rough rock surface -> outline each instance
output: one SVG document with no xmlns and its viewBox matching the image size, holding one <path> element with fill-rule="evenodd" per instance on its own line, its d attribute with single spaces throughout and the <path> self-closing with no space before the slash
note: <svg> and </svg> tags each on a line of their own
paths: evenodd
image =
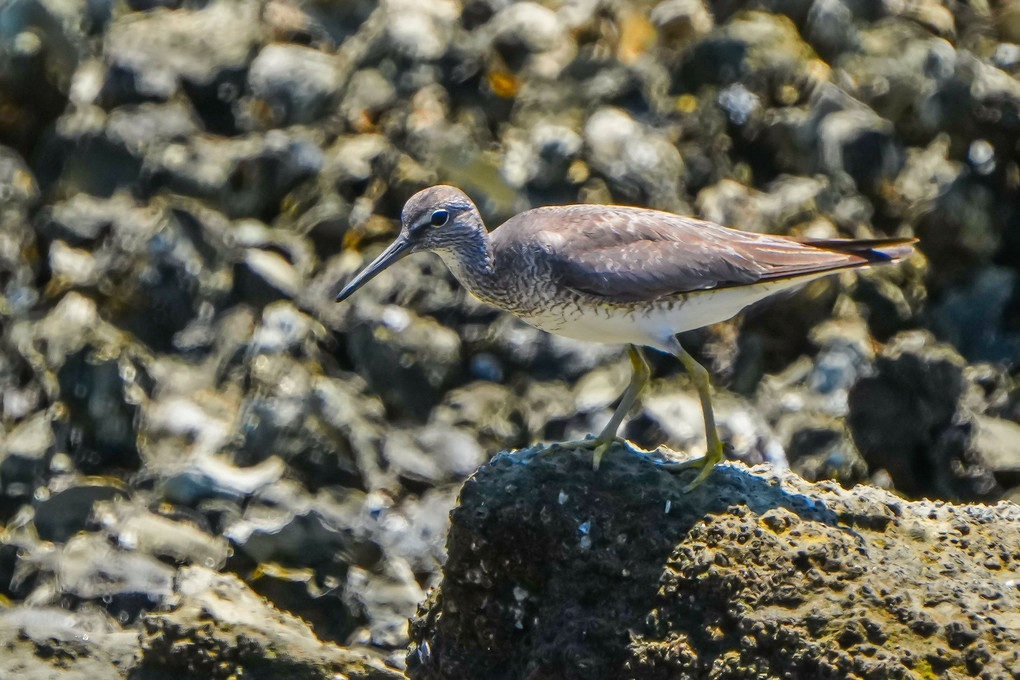
<svg viewBox="0 0 1020 680">
<path fill-rule="evenodd" d="M 73 613 L 59 608 L 13 607 L 0 612 L 0 643 L 5 651 L 0 657 L 0 672 L 3 676 L 33 679 L 72 677 L 109 678 L 221 678 L 254 677 L 323 680 L 341 677 L 362 680 L 395 680 L 405 676 L 381 663 L 374 655 L 341 648 L 318 640 L 308 624 L 296 617 L 279 611 L 252 591 L 239 578 L 200 567 L 186 567 L 179 572 L 166 610 L 143 617 L 141 633 L 122 629 L 99 609 L 86 608 Z"/>
<path fill-rule="evenodd" d="M 403 675 L 387 668 L 372 656 L 320 642 L 306 623 L 297 617 L 280 612 L 254 593 L 238 578 L 198 567 L 181 570 L 175 586 L 179 600 L 173 611 L 148 615 L 144 622 L 141 665 L 179 676 L 187 674 L 196 677 L 219 678 L 244 677 L 284 677 L 310 680 L 343 677 L 360 680 L 395 680 Z"/>
<path fill-rule="evenodd" d="M 1020 665 L 1020 506 L 1006 502 L 991 506 L 906 501 L 882 490 L 861 486 L 846 490 L 833 483 L 810 484 L 794 474 L 732 464 L 721 466 L 703 485 L 687 495 L 681 489 L 689 474 L 664 471 L 649 458 L 616 448 L 593 474 L 588 453 L 559 448 L 535 447 L 495 457 L 466 481 L 452 519 L 443 581 L 412 623 L 408 673 L 411 678 L 832 678 L 1017 677 Z"/>
</svg>

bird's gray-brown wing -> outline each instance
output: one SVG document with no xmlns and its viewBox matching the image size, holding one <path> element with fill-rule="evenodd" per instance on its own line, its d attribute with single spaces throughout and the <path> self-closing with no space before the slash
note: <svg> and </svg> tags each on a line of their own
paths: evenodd
<svg viewBox="0 0 1020 680">
<path fill-rule="evenodd" d="M 828 271 L 863 266 L 880 261 L 892 261 L 909 253 L 908 239 L 797 241 L 792 238 L 739 231 L 708 222 L 657 211 L 618 206 L 576 205 L 535 209 L 517 216 L 493 232 L 494 247 L 539 248 L 558 283 L 588 294 L 622 302 L 654 299 L 684 293 L 798 277 Z"/>
</svg>

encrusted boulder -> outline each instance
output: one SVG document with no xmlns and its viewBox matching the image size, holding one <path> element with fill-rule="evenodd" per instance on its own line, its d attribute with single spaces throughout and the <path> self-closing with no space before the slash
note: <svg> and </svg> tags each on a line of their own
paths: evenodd
<svg viewBox="0 0 1020 680">
<path fill-rule="evenodd" d="M 991 506 L 906 501 L 882 490 L 861 486 L 848 491 L 832 483 L 811 484 L 792 474 L 734 464 L 722 465 L 694 492 L 683 491 L 692 473 L 669 472 L 651 457 L 613 448 L 597 472 L 592 472 L 588 452 L 535 447 L 496 457 L 466 482 L 453 515 L 443 582 L 412 622 L 408 674 L 412 679 L 501 678 L 693 678 L 815 678 L 1016 677 L 1020 670 L 1020 589 L 1020 506 L 1007 502 Z"/>
</svg>

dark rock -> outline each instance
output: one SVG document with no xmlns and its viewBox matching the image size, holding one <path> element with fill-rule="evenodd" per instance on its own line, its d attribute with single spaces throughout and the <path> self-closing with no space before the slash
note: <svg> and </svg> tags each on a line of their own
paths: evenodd
<svg viewBox="0 0 1020 680">
<path fill-rule="evenodd" d="M 244 467 L 236 467 L 214 458 L 201 458 L 179 470 L 166 472 L 162 492 L 168 502 L 194 506 L 211 499 L 220 499 L 243 500 L 279 480 L 285 469 L 284 463 L 278 458 L 273 457 L 265 460 L 258 464 Z"/>
<path fill-rule="evenodd" d="M 53 453 L 56 439 L 54 435 L 52 420 L 44 411 L 21 422 L 9 431 L 0 445 L 0 490 L 6 497 L 24 499 L 31 496 L 37 486 L 43 479 Z"/>
<path fill-rule="evenodd" d="M 300 275 L 286 258 L 271 250 L 258 248 L 249 248 L 245 252 L 242 260 L 235 269 L 235 295 L 239 298 L 253 301 L 260 306 L 273 304 L 279 301 L 296 297 L 303 286 Z"/>
<path fill-rule="evenodd" d="M 15 579 L 21 580 L 33 573 L 38 573 L 37 584 L 29 599 L 39 604 L 76 603 L 86 602 L 102 608 L 126 625 L 136 620 L 141 613 L 167 603 L 170 593 L 175 570 L 153 557 L 137 552 L 117 549 L 101 534 L 80 532 L 59 548 L 45 543 L 28 543 L 22 547 L 25 555 L 22 568 Z"/>
<path fill-rule="evenodd" d="M 812 371 L 808 378 L 808 385 L 813 391 L 823 395 L 846 395 L 861 375 L 865 374 L 870 368 L 873 357 L 867 342 L 866 332 L 862 332 L 854 338 L 854 331 L 844 328 L 832 328 L 829 333 L 816 333 L 813 339 L 820 345 L 819 352 L 814 358 Z"/>
<path fill-rule="evenodd" d="M 725 111 L 730 122 L 736 126 L 742 126 L 748 123 L 761 109 L 761 103 L 759 97 L 750 91 L 739 82 L 723 89 L 719 95 L 717 101 L 721 109 Z"/>
<path fill-rule="evenodd" d="M 879 22 L 859 27 L 857 34 L 858 49 L 841 55 L 838 62 L 842 70 L 856 82 L 855 95 L 884 118 L 895 123 L 899 132 L 909 141 L 926 145 L 940 128 L 941 108 L 932 94 L 953 86 L 954 73 L 959 56 L 951 43 L 935 37 L 913 22 Z"/>
<path fill-rule="evenodd" d="M 1000 493 L 994 479 L 969 447 L 972 425 L 967 415 L 958 409 L 964 388 L 963 359 L 948 346 L 934 344 L 930 335 L 915 332 L 899 335 L 876 359 L 874 376 L 861 379 L 850 392 L 848 420 L 855 442 L 870 466 L 886 468 L 898 489 L 911 496 L 931 495 L 959 499 L 993 499 Z"/>
<path fill-rule="evenodd" d="M 674 87 L 692 91 L 703 85 L 725 86 L 744 80 L 761 82 L 766 78 L 778 83 L 793 81 L 806 74 L 811 47 L 801 40 L 794 25 L 786 17 L 760 12 L 743 12 L 724 23 L 717 20 L 715 28 L 702 39 L 690 47 L 682 69 L 677 72 Z"/>
<path fill-rule="evenodd" d="M 574 56 L 576 47 L 569 35 L 562 19 L 556 12 L 535 2 L 520 2 L 510 4 L 495 15 L 483 30 L 492 32 L 491 46 L 510 70 L 523 75 L 531 75 L 540 79 L 555 79 Z"/>
<path fill-rule="evenodd" d="M 1020 423 L 1003 419 L 978 416 L 975 419 L 975 430 L 970 443 L 980 463 L 991 472 L 1002 488 L 1020 487 Z"/>
<path fill-rule="evenodd" d="M 124 367 L 120 361 L 99 359 L 102 353 L 107 348 L 91 344 L 66 357 L 57 374 L 63 400 L 67 407 L 69 444 L 80 469 L 89 474 L 108 467 L 132 469 L 139 464 L 134 425 L 138 412 L 135 396 L 131 392 L 131 377 L 132 361 L 124 356 Z M 126 367 L 129 379 L 125 380 L 122 372 Z"/>
<path fill-rule="evenodd" d="M 165 481 L 174 485 L 174 490 L 197 500 L 209 497 L 231 497 L 235 494 L 249 494 L 280 474 L 279 461 L 240 471 L 220 456 L 239 441 L 239 434 L 235 429 L 241 406 L 239 396 L 229 390 L 219 391 L 212 388 L 209 366 L 191 366 L 180 360 L 165 360 L 153 364 L 153 375 L 162 388 L 154 398 L 147 400 L 141 415 L 141 427 L 146 434 L 137 444 L 148 471 L 157 471 L 157 478 L 166 475 Z"/>
<path fill-rule="evenodd" d="M 104 78 L 101 99 L 106 108 L 145 101 L 166 101 L 182 91 L 192 100 L 207 126 L 217 131 L 232 132 L 235 128 L 230 108 L 244 84 L 244 73 L 253 57 L 261 38 L 256 8 L 245 3 L 215 2 L 198 11 L 157 9 L 146 13 L 127 14 L 111 24 L 105 43 L 106 72 Z"/>
<path fill-rule="evenodd" d="M 361 643 L 367 643 L 388 648 L 406 648 L 408 641 L 407 612 L 423 600 L 425 595 L 408 566 L 398 560 L 385 560 L 380 567 L 370 570 L 354 566 L 347 574 L 347 598 L 355 610 L 368 619 L 368 625 L 352 634 L 352 640 Z"/>
<path fill-rule="evenodd" d="M 0 146 L 0 181 L 3 187 L 0 205 L 4 216 L 8 219 L 16 214 L 26 216 L 27 210 L 34 207 L 40 197 L 39 190 L 31 171 L 19 153 L 12 149 Z"/>
<path fill-rule="evenodd" d="M 807 15 L 805 29 L 805 38 L 823 58 L 830 59 L 844 52 L 853 52 L 859 42 L 852 7 L 855 3 L 838 0 L 814 0 Z"/>
<path fill-rule="evenodd" d="M 463 429 L 441 425 L 426 427 L 412 433 L 397 431 L 390 432 L 383 446 L 383 454 L 390 468 L 406 479 L 428 482 L 433 485 L 442 482 L 463 479 L 488 458 L 474 433 Z"/>
<path fill-rule="evenodd" d="M 382 113 L 393 105 L 396 99 L 396 92 L 391 82 L 376 69 L 366 69 L 353 73 L 347 86 L 340 113 L 351 127 L 362 132 L 369 132 Z"/>
<path fill-rule="evenodd" d="M 183 4 L 183 0 L 129 0 L 128 4 L 133 10 L 142 12 L 160 8 L 173 9 L 178 9 Z"/>
<path fill-rule="evenodd" d="M 199 132 L 200 126 L 194 109 L 186 100 L 161 103 L 144 103 L 119 107 L 108 115 L 95 105 L 82 105 L 63 117 L 59 126 L 41 140 L 33 163 L 41 184 L 59 196 L 75 196 L 82 193 L 109 198 L 121 191 L 139 194 L 144 184 L 142 176 L 147 154 L 159 154 L 168 144 L 182 143 Z"/>
<path fill-rule="evenodd" d="M 868 329 L 874 338 L 880 342 L 888 342 L 894 335 L 918 326 L 928 300 L 928 293 L 924 279 L 924 264 L 919 258 L 908 261 L 898 272 L 869 271 L 857 278 L 852 294 L 855 301 L 869 312 L 867 318 Z"/>
<path fill-rule="evenodd" d="M 106 479 L 92 477 L 82 480 L 60 480 L 59 484 L 67 488 L 45 489 L 37 491 L 33 506 L 34 510 L 33 523 L 40 538 L 44 540 L 59 543 L 64 543 L 93 524 L 93 510 L 97 504 L 126 496 L 124 486 L 115 479 Z"/>
<path fill-rule="evenodd" d="M 343 69 L 336 59 L 317 50 L 296 45 L 271 44 L 265 47 L 253 61 L 248 74 L 248 83 L 254 100 L 248 105 L 259 110 L 252 111 L 252 116 L 265 127 L 272 127 L 312 123 L 328 112 L 333 106 L 344 81 Z"/>
<path fill-rule="evenodd" d="M 225 239 L 229 223 L 222 216 L 187 200 L 170 206 L 159 202 L 147 207 L 137 205 L 125 196 L 119 195 L 109 199 L 98 199 L 82 196 L 56 205 L 43 221 L 43 231 L 52 237 L 49 260 L 54 278 L 54 292 L 71 287 L 111 305 L 110 320 L 143 340 L 155 349 L 165 350 L 172 346 L 174 334 L 184 329 L 205 303 L 217 302 L 224 297 L 231 282 L 226 260 L 229 252 Z M 135 260 L 144 254 L 143 263 Z"/>
<path fill-rule="evenodd" d="M 775 150 L 780 167 L 798 174 L 824 172 L 842 187 L 849 179 L 864 195 L 873 195 L 880 190 L 882 181 L 896 177 L 904 162 L 904 152 L 892 125 L 866 106 L 832 84 L 822 84 L 812 92 L 806 110 L 798 107 L 778 113 L 767 131 L 768 142 Z"/>
<path fill-rule="evenodd" d="M 819 213 L 834 211 L 836 200 L 831 186 L 823 176 L 809 177 L 782 176 L 768 185 L 763 192 L 729 179 L 725 179 L 700 191 L 697 196 L 698 213 L 702 218 L 737 229 L 769 233 L 787 233 L 792 227 L 821 218 Z"/>
<path fill-rule="evenodd" d="M 274 675 L 283 673 L 295 678 L 326 679 L 339 675 L 358 680 L 395 680 L 401 676 L 369 653 L 357 652 L 320 642 L 304 622 L 273 607 L 253 592 L 237 577 L 198 567 L 189 567 L 181 570 L 173 586 L 177 600 L 172 611 L 146 616 L 141 644 L 142 652 L 141 665 L 149 673 L 188 674 L 199 673 L 207 677 L 224 677 L 241 672 Z"/>
<path fill-rule="evenodd" d="M 617 448 L 610 452 L 598 473 L 591 473 L 588 452 L 536 448 L 498 456 L 466 482 L 452 520 L 443 582 L 412 622 L 408 677 L 607 678 L 707 677 L 718 671 L 731 678 L 849 676 L 903 677 L 925 664 L 973 664 L 977 673 L 1006 676 L 1017 671 L 1017 631 L 995 623 L 1018 606 L 1016 589 L 988 588 L 1004 570 L 1017 570 L 1017 507 L 1007 503 L 992 507 L 906 502 L 886 492 L 861 486 L 849 492 L 832 485 L 812 485 L 791 474 L 748 470 L 740 465 L 720 467 L 700 488 L 686 495 L 681 489 L 687 477 L 670 474 L 651 461 Z M 946 643 L 923 627 L 941 617 L 936 608 L 949 601 L 967 624 L 946 628 Z M 984 655 L 966 657 L 959 649 L 981 644 Z"/>
<path fill-rule="evenodd" d="M 19 606 L 7 608 L 0 614 L 0 642 L 6 651 L 0 658 L 0 672 L 5 676 L 15 676 L 29 680 L 54 680 L 63 676 L 76 675 L 81 677 L 104 678 L 122 677 L 125 670 L 137 663 L 139 652 L 136 632 L 122 629 L 116 620 L 97 609 L 83 609 L 73 612 L 59 607 Z"/>
<path fill-rule="evenodd" d="M 301 615 L 312 624 L 320 638 L 343 641 L 349 638 L 357 626 L 369 620 L 365 613 L 344 600 L 346 589 L 344 585 L 351 568 L 361 565 L 378 569 L 382 557 L 381 548 L 367 535 L 357 535 L 347 526 L 342 525 L 343 517 L 332 512 L 332 506 L 301 492 L 294 484 L 279 482 L 256 493 L 242 514 L 228 522 L 223 532 L 235 547 L 230 568 L 237 571 L 254 569 L 259 576 L 252 580 L 252 588 L 278 605 Z"/>
<path fill-rule="evenodd" d="M 151 512 L 137 503 L 128 502 L 117 496 L 111 501 L 99 501 L 92 506 L 92 520 L 104 530 L 119 547 L 170 560 L 180 564 L 193 564 L 212 569 L 222 568 L 228 557 L 229 548 L 227 540 L 221 536 L 213 536 L 200 527 L 185 521 L 183 517 L 175 517 Z"/>
<path fill-rule="evenodd" d="M 972 140 L 983 139 L 988 141 L 994 146 L 1005 144 L 1015 135 L 1020 125 L 1020 86 L 1013 77 L 970 53 L 962 51 L 948 65 L 947 71 L 951 74 L 942 87 L 929 92 L 923 104 L 927 118 L 939 128 L 948 130 L 952 137 Z"/>
<path fill-rule="evenodd" d="M 685 452 L 690 459 L 703 455 L 707 447 L 701 403 L 693 386 L 687 380 L 679 384 L 662 381 L 651 388 L 642 396 L 640 411 L 626 429 L 626 436 L 645 448 L 655 448 L 662 445 Z M 734 395 L 718 395 L 713 401 L 716 424 L 728 458 L 742 461 L 750 465 L 768 462 L 782 468 L 786 468 L 786 457 L 781 445 L 771 429 L 749 403 Z"/>
<path fill-rule="evenodd" d="M 381 18 L 378 9 L 378 3 L 367 0 L 356 0 L 341 6 L 328 8 L 315 5 L 298 5 L 287 2 L 274 3 L 268 6 L 265 18 L 272 27 L 277 41 L 302 44 L 311 43 L 330 48 L 350 38 L 356 44 L 369 33 L 374 34 L 380 29 L 377 19 Z M 365 47 L 360 45 L 352 53 Z"/>
<path fill-rule="evenodd" d="M 61 402 L 48 417 L 60 425 L 53 431 L 58 446 L 88 473 L 108 466 L 120 470 L 136 468 L 139 462 L 134 427 L 134 421 L 146 378 L 144 371 L 145 352 L 132 345 L 122 332 L 99 318 L 95 302 L 75 293 L 68 293 L 41 320 L 20 322 L 12 332 L 12 348 L 37 375 L 44 395 L 49 400 Z"/>
<path fill-rule="evenodd" d="M 4 102 L 4 114 L 0 119 L 0 144 L 11 145 L 24 154 L 30 154 L 40 135 L 59 116 L 66 106 L 71 82 L 80 61 L 86 54 L 86 33 L 92 20 L 102 21 L 102 16 L 90 15 L 87 5 L 66 5 L 45 0 L 15 0 L 0 7 L 0 97 Z"/>
<path fill-rule="evenodd" d="M 30 211 L 34 210 L 40 197 L 40 191 L 35 177 L 20 155 L 12 149 L 0 145 L 0 222 L 3 226 L 4 237 L 0 243 L 0 301 L 4 314 L 22 314 L 38 301 L 38 292 L 32 284 L 41 263 L 36 250 L 36 237 L 29 223 Z"/>
<path fill-rule="evenodd" d="M 449 391 L 442 402 L 433 411 L 432 422 L 448 427 L 469 428 L 473 437 L 487 451 L 498 447 L 497 442 L 516 441 L 524 445 L 529 437 L 525 429 L 523 409 L 525 404 L 515 396 L 510 388 L 491 382 L 477 381 Z M 527 403 L 528 408 L 536 406 L 532 403 Z"/>
<path fill-rule="evenodd" d="M 392 482 L 391 474 L 382 467 L 381 450 L 385 435 L 385 407 L 376 395 L 365 397 L 369 393 L 365 380 L 354 374 L 346 374 L 337 379 L 319 378 L 314 385 L 316 417 L 341 434 L 349 444 L 351 457 L 357 462 L 354 468 L 361 477 L 363 487 L 370 489 L 389 487 Z M 326 479 L 335 478 L 337 467 L 342 475 L 346 470 L 346 459 L 337 453 L 344 452 L 342 448 L 328 457 L 318 461 L 328 475 Z"/>
<path fill-rule="evenodd" d="M 231 562 L 235 570 L 255 568 L 258 577 L 252 580 L 252 587 L 277 605 L 304 617 L 322 639 L 368 644 L 388 649 L 406 645 L 406 612 L 424 597 L 415 570 L 435 570 L 441 550 L 440 544 L 446 513 L 453 499 L 447 494 L 418 503 L 411 500 L 396 508 L 380 493 L 364 494 L 355 491 L 322 493 L 314 498 L 300 492 L 293 484 L 280 483 L 259 493 L 225 531 L 237 549 Z"/>
<path fill-rule="evenodd" d="M 671 47 L 678 47 L 702 36 L 713 28 L 714 22 L 712 13 L 702 0 L 663 0 L 654 7 L 649 14 L 649 18 L 659 31 L 659 41 Z"/>
<path fill-rule="evenodd" d="M 323 151 L 306 133 L 272 130 L 262 134 L 253 133 L 245 137 L 235 138 L 191 137 L 187 143 L 166 145 L 147 158 L 144 186 L 148 195 L 168 191 L 208 201 L 231 218 L 249 216 L 269 220 L 280 212 L 280 203 L 286 193 L 321 169 L 323 162 Z"/>
<path fill-rule="evenodd" d="M 402 414 L 424 421 L 431 410 L 438 402 L 442 391 L 452 385 L 460 372 L 461 343 L 456 333 L 427 318 L 421 317 L 408 310 L 392 305 L 374 311 L 369 315 L 365 304 L 357 308 L 361 317 L 351 329 L 347 348 L 359 371 L 368 382 L 373 392 L 380 395 L 386 403 Z"/>
<path fill-rule="evenodd" d="M 361 487 L 365 482 L 348 438 L 343 431 L 334 426 L 333 418 L 325 414 L 316 380 L 302 363 L 282 354 L 262 354 L 253 364 L 251 379 L 256 388 L 243 405 L 244 415 L 251 422 L 235 455 L 238 462 L 247 465 L 263 461 L 270 455 L 280 456 L 314 489 L 330 484 Z M 342 414 L 340 418 L 348 422 L 369 414 L 371 409 L 363 408 Z"/>
<path fill-rule="evenodd" d="M 578 158 L 582 148 L 582 138 L 569 127 L 546 123 L 539 123 L 529 131 L 519 134 L 511 134 L 505 141 L 507 148 L 503 169 L 503 173 L 509 183 L 515 186 L 531 185 L 539 189 L 553 187 L 562 181 L 572 163 Z"/>
<path fill-rule="evenodd" d="M 1020 296 L 1020 272 L 1003 267 L 989 266 L 978 271 L 972 279 L 949 289 L 930 309 L 932 329 L 940 339 L 950 343 L 970 362 L 993 362 L 1016 366 L 1020 359 L 1020 332 L 1009 332 L 1005 318 Z"/>
<path fill-rule="evenodd" d="M 392 0 L 383 4 L 382 9 L 385 15 L 384 23 L 388 40 L 387 47 L 399 55 L 408 59 L 418 61 L 434 61 L 443 56 L 454 33 L 455 24 L 459 14 L 459 7 L 453 3 L 443 0 Z"/>
<path fill-rule="evenodd" d="M 966 284 L 967 279 L 974 276 L 976 268 L 988 265 L 991 257 L 1001 246 L 1001 223 L 1005 217 L 991 188 L 970 173 L 961 172 L 917 219 L 916 231 L 920 239 L 921 249 L 930 260 L 933 272 L 929 285 L 934 292 L 940 292 L 954 284 Z"/>
<path fill-rule="evenodd" d="M 112 143 L 122 145 L 130 151 L 140 156 L 169 142 L 182 142 L 199 133 L 201 128 L 193 107 L 188 106 L 187 101 L 175 100 L 164 103 L 145 103 L 118 107 L 111 112 L 106 123 L 105 135 Z"/>
<path fill-rule="evenodd" d="M 840 292 L 837 282 L 830 279 L 817 281 L 793 292 L 764 302 L 745 313 L 738 348 L 741 352 L 734 358 L 738 368 L 746 374 L 742 377 L 740 391 L 747 393 L 752 391 L 762 376 L 761 372 L 775 373 L 791 366 L 798 357 L 812 350 L 809 335 L 811 329 L 832 317 Z"/>
<path fill-rule="evenodd" d="M 440 568 L 446 557 L 446 538 L 449 526 L 449 513 L 455 505 L 460 489 L 460 482 L 431 489 L 419 496 L 409 496 L 396 503 L 380 494 L 368 498 L 359 509 L 359 521 L 349 522 L 354 527 L 364 527 L 356 530 L 373 535 L 386 554 L 403 560 L 425 588 L 437 585 L 440 575 Z"/>
<path fill-rule="evenodd" d="M 508 371 L 512 370 L 524 373 L 535 380 L 548 380 L 558 378 L 574 381 L 595 369 L 621 356 L 619 347 L 581 342 L 545 333 L 515 318 L 503 315 L 491 321 L 484 319 L 485 323 L 469 326 L 465 329 L 468 341 L 475 350 L 490 352 L 498 357 Z"/>
<path fill-rule="evenodd" d="M 820 155 L 821 167 L 831 175 L 845 173 L 851 177 L 862 192 L 871 194 L 879 190 L 881 180 L 895 176 L 903 165 L 903 152 L 891 125 L 871 112 L 846 110 L 829 114 L 819 125 L 821 151 Z"/>
<path fill-rule="evenodd" d="M 679 197 L 680 187 L 678 180 L 682 175 L 683 163 L 679 153 L 663 134 L 644 125 L 621 109 L 606 108 L 597 111 L 588 118 L 584 128 L 584 137 L 590 165 L 607 179 L 612 189 L 619 194 L 619 200 L 644 202 L 651 206 L 668 210 L 678 210 L 681 205 Z"/>
<path fill-rule="evenodd" d="M 157 223 L 160 215 L 141 209 L 126 194 L 118 194 L 106 199 L 98 198 L 85 194 L 79 194 L 49 206 L 39 221 L 40 231 L 51 239 L 63 241 L 70 246 L 78 248 L 86 246 L 90 252 L 107 242 L 126 248 L 133 241 L 159 230 Z M 99 253 L 92 253 L 95 258 Z"/>
<path fill-rule="evenodd" d="M 339 526 L 311 496 L 300 492 L 296 484 L 282 481 L 263 489 L 253 496 L 244 513 L 235 523 L 225 529 L 224 534 L 256 564 L 266 562 L 290 566 L 300 565 L 320 568 L 333 562 L 339 553 L 347 555 L 354 563 L 372 566 L 379 560 L 379 548 L 347 532 L 345 527 Z"/>
<path fill-rule="evenodd" d="M 806 417 L 791 417 L 781 424 L 789 438 L 784 440 L 784 448 L 791 469 L 808 481 L 835 480 L 846 488 L 868 481 L 868 466 L 850 437 L 844 423 L 830 419 Z"/>
</svg>

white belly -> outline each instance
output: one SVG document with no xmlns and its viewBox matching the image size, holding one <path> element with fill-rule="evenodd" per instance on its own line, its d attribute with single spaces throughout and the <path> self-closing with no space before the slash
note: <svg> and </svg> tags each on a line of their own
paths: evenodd
<svg viewBox="0 0 1020 680">
<path fill-rule="evenodd" d="M 684 298 L 675 300 L 673 304 L 661 303 L 647 310 L 590 306 L 575 306 L 561 307 L 521 317 L 525 321 L 538 328 L 562 336 L 585 341 L 618 344 L 628 343 L 653 347 L 668 352 L 667 340 L 675 334 L 699 328 L 730 319 L 744 308 L 773 294 L 801 285 L 832 272 L 825 272 L 818 275 L 745 286 L 691 293 Z"/>
</svg>

